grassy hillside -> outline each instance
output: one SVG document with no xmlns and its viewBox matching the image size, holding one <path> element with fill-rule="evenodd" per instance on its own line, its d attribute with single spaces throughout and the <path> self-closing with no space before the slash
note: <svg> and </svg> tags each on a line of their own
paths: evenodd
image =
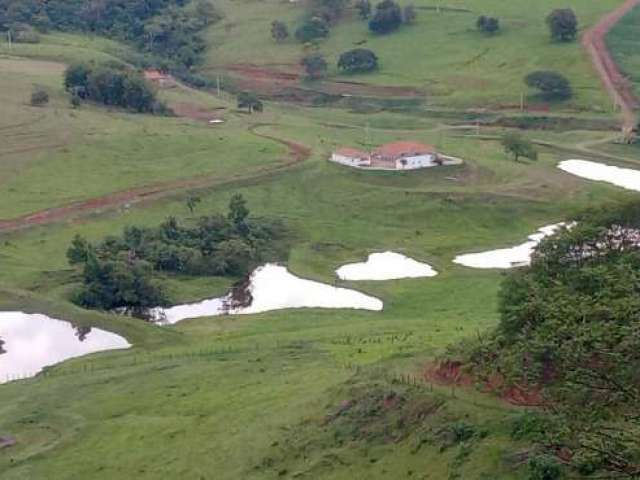
<svg viewBox="0 0 640 480">
<path fill-rule="evenodd" d="M 577 209 L 635 195 L 603 184 L 583 181 L 558 171 L 557 161 L 585 156 L 631 166 L 640 163 L 637 147 L 611 144 L 612 132 L 577 128 L 570 111 L 565 129 L 524 131 L 528 138 L 545 144 L 536 163 L 516 163 L 505 154 L 499 142 L 503 127 L 461 128 L 454 106 L 505 102 L 500 91 L 517 96 L 520 75 L 549 62 L 567 69 L 578 89 L 578 105 L 596 106 L 607 103 L 578 45 L 550 45 L 541 19 L 552 4 L 494 3 L 492 10 L 479 12 L 479 1 L 454 3 L 475 13 L 441 13 L 451 23 L 435 21 L 437 13 L 421 9 L 418 25 L 375 43 L 384 63 L 405 60 L 411 79 L 385 69 L 366 81 L 433 88 L 433 101 L 453 107 L 447 117 L 426 111 L 385 111 L 363 115 L 348 110 L 267 103 L 264 113 L 251 116 L 236 112 L 233 99 L 182 88 L 161 91 L 164 100 L 224 117 L 226 123 L 214 127 L 203 120 L 135 115 L 89 106 L 71 109 L 59 83 L 64 61 L 119 53 L 119 44 L 69 35 L 45 36 L 41 45 L 0 47 L 0 219 L 144 185 L 198 178 L 201 202 L 192 215 L 184 205 L 191 188 L 185 184 L 172 195 L 0 235 L 0 309 L 40 312 L 117 332 L 135 344 L 132 350 L 94 355 L 60 364 L 37 378 L 0 386 L 0 435 L 16 436 L 18 445 L 0 451 L 0 480 L 141 478 L 256 479 L 288 478 L 333 479 L 526 479 L 529 475 L 521 454 L 529 445 L 511 438 L 512 423 L 525 410 L 471 388 L 440 387 L 424 380 L 426 366 L 450 345 L 497 325 L 496 298 L 502 274 L 463 268 L 450 262 L 456 254 L 519 244 L 539 226 L 563 220 Z M 281 217 L 291 228 L 293 245 L 287 267 L 295 274 L 329 283 L 336 282 L 333 270 L 345 262 L 360 261 L 373 251 L 395 250 L 431 264 L 441 273 L 435 278 L 380 282 L 340 282 L 385 300 L 384 312 L 305 309 L 246 316 L 204 318 L 162 328 L 129 318 L 80 310 L 68 301 L 79 279 L 66 263 L 65 251 L 76 232 L 94 241 L 130 225 L 155 225 L 171 214 L 188 223 L 200 215 L 223 211 L 232 194 L 244 194 L 254 214 Z M 294 21 L 303 7 L 270 2 L 221 4 L 227 17 L 211 31 L 210 68 L 233 62 L 294 62 L 301 49 L 296 45 L 272 46 L 267 38 L 271 14 Z M 335 145 L 368 146 L 401 139 L 431 142 L 442 152 L 465 159 L 463 166 L 403 173 L 355 171 L 326 161 Z M 183 278 L 174 276 L 163 279 L 175 303 L 221 295 L 232 281 L 227 278 Z M 321 48 L 334 55 L 365 33 L 363 25 L 347 18 Z M 486 40 L 470 29 L 477 12 L 504 16 L 505 33 Z M 585 26 L 617 1 L 594 2 L 574 1 Z M 26 104 L 34 84 L 42 85 L 51 93 L 51 104 L 38 109 Z M 280 141 L 296 141 L 312 149 L 310 157 L 293 163 Z M 429 44 L 439 45 L 428 56 L 405 46 Z M 485 50 L 485 41 L 497 47 L 473 64 L 464 63 Z M 506 76 L 496 74 L 496 65 L 504 60 Z M 455 77 L 471 86 L 451 89 Z M 512 42 L 521 38 L 529 56 Z"/>
<path fill-rule="evenodd" d="M 414 3 L 418 12 L 417 22 L 389 35 L 373 35 L 352 9 L 332 30 L 328 40 L 320 42 L 318 49 L 330 61 L 332 80 L 365 82 L 381 85 L 410 86 L 422 89 L 429 104 L 453 106 L 506 107 L 519 105 L 521 92 L 528 93 L 522 82 L 524 76 L 534 70 L 543 69 L 557 70 L 567 76 L 573 84 L 577 95 L 568 107 L 597 111 L 609 108 L 609 103 L 579 42 L 560 44 L 551 42 L 544 17 L 559 4 L 551 0 L 528 2 L 521 0 L 506 2 L 498 0 L 459 0 L 442 5 L 443 9 L 437 12 L 438 1 L 420 0 Z M 293 32 L 306 13 L 305 2 L 288 3 L 275 0 L 261 1 L 220 2 L 225 19 L 209 29 L 210 47 L 203 70 L 223 70 L 231 64 L 256 64 L 287 71 L 295 70 L 306 50 L 292 38 L 279 46 L 270 37 L 270 22 L 276 19 L 285 21 Z M 339 54 L 357 46 L 372 49 L 379 56 L 381 69 L 375 74 L 349 76 L 339 75 L 335 67 Z M 574 8 L 579 18 L 581 30 L 593 24 L 599 17 L 619 4 L 618 0 L 593 2 L 589 0 L 572 0 L 561 5 Z M 482 13 L 500 17 L 503 32 L 489 39 L 475 29 L 475 21 Z"/>
</svg>

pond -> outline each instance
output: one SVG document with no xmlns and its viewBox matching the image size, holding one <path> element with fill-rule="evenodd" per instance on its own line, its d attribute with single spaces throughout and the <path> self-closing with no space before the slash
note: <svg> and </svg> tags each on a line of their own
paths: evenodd
<svg viewBox="0 0 640 480">
<path fill-rule="evenodd" d="M 376 298 L 351 289 L 341 288 L 297 277 L 289 272 L 286 267 L 274 264 L 267 264 L 256 269 L 246 281 L 235 288 L 225 297 L 215 298 L 196 303 L 181 305 L 165 309 L 155 309 L 151 316 L 161 323 L 176 323 L 184 319 L 232 314 L 253 314 L 283 309 L 304 308 L 355 309 L 378 311 L 383 310 L 383 302 Z"/>
<path fill-rule="evenodd" d="M 640 170 L 618 167 L 590 161 L 573 159 L 564 161 L 559 163 L 558 168 L 568 173 L 591 180 L 606 182 L 629 190 L 640 191 Z"/>
<path fill-rule="evenodd" d="M 527 241 L 517 246 L 477 253 L 473 253 L 455 256 L 454 263 L 472 268 L 483 269 L 509 269 L 529 265 L 534 248 L 546 237 L 552 235 L 566 224 L 560 223 L 542 227 L 535 233 L 529 236 Z"/>
<path fill-rule="evenodd" d="M 398 253 L 388 251 L 386 252 L 370 254 L 366 262 L 347 264 L 337 269 L 336 273 L 340 279 L 356 281 L 363 280 L 374 280 L 378 281 L 408 278 L 433 277 L 438 273 L 428 264 L 422 263 Z"/>
<path fill-rule="evenodd" d="M 28 314 L 20 312 L 0 312 L 0 338 L 3 343 L 0 346 L 0 366 L 0 383 L 34 376 L 44 368 L 61 362 L 68 359 L 102 351 L 129 348 L 130 344 L 123 338 L 115 334 L 94 328 L 77 327 L 68 322 L 54 319 L 40 314 Z"/>
</svg>

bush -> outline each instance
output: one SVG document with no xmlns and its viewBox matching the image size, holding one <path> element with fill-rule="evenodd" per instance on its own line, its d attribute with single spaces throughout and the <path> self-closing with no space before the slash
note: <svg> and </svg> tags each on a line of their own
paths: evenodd
<svg viewBox="0 0 640 480">
<path fill-rule="evenodd" d="M 295 38 L 302 43 L 306 43 L 321 38 L 326 38 L 329 34 L 329 26 L 326 20 L 318 17 L 313 17 L 297 29 L 295 33 Z"/>
<path fill-rule="evenodd" d="M 563 9 L 556 9 L 549 14 L 546 20 L 549 27 L 551 35 L 554 40 L 566 42 L 576 39 L 578 23 L 577 18 L 573 10 L 568 8 Z"/>
<path fill-rule="evenodd" d="M 320 79 L 325 77 L 327 73 L 328 65 L 326 61 L 322 55 L 318 54 L 312 54 L 304 57 L 301 61 L 301 65 L 304 67 L 307 74 L 307 78 L 314 80 Z"/>
<path fill-rule="evenodd" d="M 13 40 L 15 43 L 36 44 L 40 42 L 40 35 L 36 30 L 26 24 L 13 32 Z"/>
<path fill-rule="evenodd" d="M 41 106 L 46 105 L 49 101 L 49 95 L 44 89 L 40 88 L 36 88 L 31 94 L 30 103 L 33 106 Z"/>
<path fill-rule="evenodd" d="M 376 11 L 373 18 L 369 21 L 369 29 L 374 32 L 380 34 L 386 34 L 396 30 L 402 25 L 403 21 L 402 11 L 399 5 L 392 0 L 385 0 L 376 6 Z"/>
<path fill-rule="evenodd" d="M 373 51 L 366 49 L 356 49 L 345 52 L 341 55 L 338 62 L 338 68 L 343 71 L 349 73 L 361 73 L 375 71 L 378 67 L 378 59 Z"/>
<path fill-rule="evenodd" d="M 528 463 L 529 473 L 528 480 L 560 480 L 563 476 L 562 467 L 556 458 L 550 455 L 545 454 L 542 454 L 531 457 Z"/>
<path fill-rule="evenodd" d="M 477 20 L 476 25 L 479 30 L 485 33 L 489 34 L 493 34 L 499 31 L 500 28 L 499 19 L 494 17 L 490 17 L 482 15 Z"/>
<path fill-rule="evenodd" d="M 569 99 L 572 95 L 572 90 L 569 81 L 562 75 L 556 72 L 550 71 L 537 71 L 525 76 L 525 84 L 530 87 L 539 89 L 542 97 L 546 100 L 564 100 Z"/>
</svg>

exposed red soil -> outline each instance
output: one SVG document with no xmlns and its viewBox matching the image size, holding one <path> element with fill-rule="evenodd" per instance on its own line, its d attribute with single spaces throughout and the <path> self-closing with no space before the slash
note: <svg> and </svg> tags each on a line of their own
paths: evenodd
<svg viewBox="0 0 640 480">
<path fill-rule="evenodd" d="M 541 389 L 536 386 L 526 386 L 514 384 L 506 385 L 503 377 L 498 374 L 493 374 L 489 380 L 484 382 L 483 389 L 487 392 L 498 394 L 504 400 L 512 405 L 523 406 L 542 406 L 544 403 L 541 393 Z M 464 371 L 462 362 L 449 360 L 438 362 L 427 365 L 423 372 L 423 378 L 427 381 L 441 385 L 467 387 L 474 386 L 477 382 L 473 375 Z"/>
<path fill-rule="evenodd" d="M 178 102 L 180 103 L 171 104 L 171 109 L 177 116 L 202 121 L 208 121 L 216 119 L 222 119 L 222 113 L 226 108 L 224 107 L 211 109 L 198 104 L 186 102 Z"/>
<path fill-rule="evenodd" d="M 591 57 L 593 63 L 607 91 L 617 105 L 621 108 L 623 119 L 623 128 L 636 128 L 636 118 L 635 111 L 640 105 L 638 100 L 634 93 L 632 84 L 620 71 L 606 45 L 606 36 L 617 22 L 636 6 L 640 4 L 640 0 L 626 0 L 623 4 L 601 19 L 597 24 L 586 31 L 582 38 L 582 44 Z"/>
<path fill-rule="evenodd" d="M 315 82 L 312 87 L 303 85 L 304 73 L 298 65 L 287 65 L 285 70 L 268 66 L 249 64 L 231 64 L 224 68 L 233 74 L 236 86 L 241 89 L 255 91 L 261 94 L 277 98 L 288 98 L 292 100 L 303 101 L 308 100 L 313 92 L 330 95 L 345 96 L 376 97 L 420 97 L 425 94 L 419 89 L 412 87 L 406 87 L 375 85 L 350 81 L 333 81 L 327 80 Z"/>
<path fill-rule="evenodd" d="M 191 189 L 199 189 L 208 187 L 261 178 L 277 173 L 307 159 L 312 151 L 304 145 L 258 132 L 257 128 L 265 125 L 254 125 L 249 129 L 254 135 L 277 142 L 286 146 L 289 150 L 288 158 L 276 165 L 260 168 L 248 175 L 235 175 L 221 179 L 216 176 L 204 176 L 167 182 L 161 182 L 110 194 L 90 199 L 70 203 L 10 219 L 0 220 L 0 233 L 9 232 L 27 228 L 34 226 L 48 224 L 79 216 L 103 211 L 170 196 L 178 192 Z"/>
</svg>

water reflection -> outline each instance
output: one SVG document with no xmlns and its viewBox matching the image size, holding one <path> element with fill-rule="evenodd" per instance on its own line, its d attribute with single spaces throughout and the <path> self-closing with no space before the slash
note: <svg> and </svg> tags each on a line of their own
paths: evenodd
<svg viewBox="0 0 640 480">
<path fill-rule="evenodd" d="M 255 270 L 246 282 L 233 290 L 229 295 L 192 304 L 181 305 L 166 309 L 156 309 L 151 313 L 154 319 L 168 323 L 176 323 L 183 319 L 232 314 L 250 314 L 290 308 L 316 308 L 382 310 L 383 302 L 377 298 L 369 296 L 357 291 L 333 286 L 297 277 L 289 272 L 285 267 L 273 264 L 267 264 Z"/>
<path fill-rule="evenodd" d="M 115 334 L 98 329 L 86 327 L 76 327 L 69 322 L 58 320 L 39 314 L 28 314 L 20 312 L 0 312 L 0 337 L 3 343 L 1 347 L 5 353 L 0 354 L 0 384 L 11 380 L 33 376 L 40 372 L 44 367 L 53 365 L 68 359 L 96 352 L 115 349 L 129 348 L 130 344 L 123 338 Z"/>
</svg>

